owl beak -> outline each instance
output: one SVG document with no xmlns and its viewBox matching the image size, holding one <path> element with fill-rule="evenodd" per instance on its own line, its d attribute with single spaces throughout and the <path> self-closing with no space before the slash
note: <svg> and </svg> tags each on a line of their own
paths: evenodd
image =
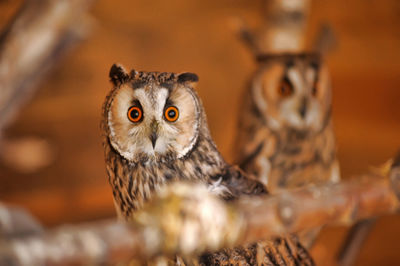
<svg viewBox="0 0 400 266">
<path fill-rule="evenodd" d="M 158 124 L 156 120 L 154 119 L 151 124 L 150 127 L 152 131 L 151 135 L 149 137 L 151 141 L 153 149 L 155 148 L 156 143 L 158 136 L 157 132 L 158 130 Z"/>
<path fill-rule="evenodd" d="M 307 99 L 303 99 L 301 103 L 300 107 L 298 111 L 302 119 L 304 119 L 306 115 L 307 111 Z"/>
<path fill-rule="evenodd" d="M 153 131 L 150 136 L 150 138 L 152 145 L 152 146 L 154 150 L 155 146 L 158 136 L 157 133 Z"/>
</svg>

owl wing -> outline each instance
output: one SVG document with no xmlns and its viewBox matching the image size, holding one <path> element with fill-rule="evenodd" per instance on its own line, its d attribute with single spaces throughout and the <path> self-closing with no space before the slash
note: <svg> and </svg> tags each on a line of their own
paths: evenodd
<svg viewBox="0 0 400 266">
<path fill-rule="evenodd" d="M 284 238 L 280 238 L 264 241 L 260 241 L 256 243 L 230 249 L 224 249 L 215 253 L 208 253 L 201 256 L 199 260 L 199 265 L 278 265 L 315 265 L 312 259 L 296 238 L 292 236 L 289 236 Z"/>
<path fill-rule="evenodd" d="M 224 249 L 218 252 L 203 254 L 199 259 L 197 265 L 314 265 L 312 258 L 304 247 L 300 243 L 296 237 L 292 235 L 286 236 L 268 240 L 228 249 Z M 246 195 L 257 195 L 268 194 L 266 187 L 261 183 L 235 166 L 229 166 L 224 170 L 222 174 L 210 180 L 210 185 L 214 190 L 214 192 L 223 191 L 218 195 L 227 200 L 233 200 Z"/>
<path fill-rule="evenodd" d="M 261 151 L 264 147 L 266 143 L 270 143 L 275 135 L 266 127 L 259 127 L 257 128 L 252 127 L 250 131 L 248 128 L 240 129 L 239 135 L 237 139 L 238 145 L 237 153 L 235 157 L 237 162 L 241 164 L 252 161 Z"/>
<path fill-rule="evenodd" d="M 272 132 L 267 128 L 264 128 L 258 129 L 256 133 L 249 133 L 245 136 L 243 136 L 242 142 L 238 151 L 235 157 L 236 161 L 239 165 L 241 169 L 248 173 L 252 173 L 258 180 L 267 185 L 270 174 L 271 168 L 271 163 L 270 159 L 276 154 L 279 148 L 279 138 L 276 133 Z"/>
<path fill-rule="evenodd" d="M 268 194 L 266 187 L 252 176 L 245 173 L 239 168 L 235 166 L 227 166 L 221 173 L 212 177 L 208 181 L 208 186 L 210 191 L 225 200 L 233 200 L 238 198 L 243 195 L 255 195 Z"/>
</svg>

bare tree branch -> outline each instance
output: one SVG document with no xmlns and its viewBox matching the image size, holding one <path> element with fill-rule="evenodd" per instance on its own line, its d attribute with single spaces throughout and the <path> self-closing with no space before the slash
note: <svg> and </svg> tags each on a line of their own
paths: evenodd
<svg viewBox="0 0 400 266">
<path fill-rule="evenodd" d="M 40 236 L 17 238 L 0 243 L 0 263 L 5 262 L 15 265 L 49 265 L 113 263 L 119 261 L 128 261 L 133 258 L 143 260 L 162 254 L 167 255 L 179 254 L 186 257 L 206 251 L 212 251 L 254 241 L 301 231 L 329 224 L 350 224 L 362 219 L 393 213 L 399 210 L 400 180 L 400 165 L 396 162 L 390 174 L 372 174 L 338 184 L 317 186 L 282 192 L 273 196 L 245 198 L 233 203 L 226 204 L 207 191 L 203 186 L 179 183 L 162 190 L 155 199 L 142 210 L 135 214 L 129 225 L 112 221 L 74 226 L 61 227 Z"/>
<path fill-rule="evenodd" d="M 9 238 L 17 236 L 23 236 L 42 233 L 43 229 L 39 223 L 32 215 L 22 208 L 13 206 L 8 206 L 0 203 L 0 238 Z"/>
<path fill-rule="evenodd" d="M 0 265 L 80 265 L 110 263 L 115 263 L 131 257 L 140 256 L 142 244 L 141 234 L 136 234 L 128 225 L 111 221 L 99 222 L 99 223 L 74 226 L 64 226 L 40 236 L 36 236 L 16 239 L 0 243 Z"/>
<path fill-rule="evenodd" d="M 318 227 L 327 224 L 334 224 L 349 225 L 361 219 L 396 212 L 399 207 L 398 199 L 395 194 L 395 190 L 388 178 L 384 178 L 381 176 L 366 176 L 353 180 L 332 185 L 317 186 L 301 189 L 294 191 L 286 191 L 271 197 L 263 204 L 256 201 L 246 202 L 241 207 L 248 212 L 260 212 L 256 215 L 248 214 L 247 226 L 251 229 L 247 235 L 248 239 L 255 239 L 260 232 L 263 237 L 276 235 L 280 233 L 293 233 Z M 257 233 L 252 236 L 252 232 Z M 254 229 L 259 228 L 259 231 Z"/>
<path fill-rule="evenodd" d="M 376 223 L 377 219 L 375 218 L 371 218 L 373 219 L 363 220 L 357 223 L 352 227 L 351 227 L 349 232 L 339 251 L 338 256 L 338 266 L 350 266 L 354 264 L 360 252 L 362 247 L 370 232 Z"/>
<path fill-rule="evenodd" d="M 349 266 L 354 264 L 361 250 L 364 243 L 371 231 L 376 222 L 377 218 L 375 217 L 371 219 L 362 220 L 357 223 L 351 228 L 346 237 L 342 245 L 339 250 L 337 257 L 337 261 L 338 265 L 343 266 Z M 398 164 L 400 163 L 400 152 L 395 159 L 393 164 L 389 162 L 382 168 L 392 168 L 390 176 L 391 182 L 395 189 L 395 191 L 399 191 L 400 185 L 399 180 L 400 182 L 399 174 L 400 176 L 400 168 Z M 397 194 L 398 198 L 400 195 Z"/>
<path fill-rule="evenodd" d="M 9 25 L 0 36 L 0 136 L 4 127 L 8 125 L 17 112 L 21 105 L 31 97 L 38 82 L 58 60 L 67 51 L 87 34 L 89 23 L 87 12 L 91 0 L 31 0 L 24 3 L 22 7 Z"/>
</svg>

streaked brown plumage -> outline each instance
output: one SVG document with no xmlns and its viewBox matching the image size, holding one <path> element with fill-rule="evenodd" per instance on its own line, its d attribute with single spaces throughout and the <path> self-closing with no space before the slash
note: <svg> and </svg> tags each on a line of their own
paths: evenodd
<svg viewBox="0 0 400 266">
<path fill-rule="evenodd" d="M 236 161 L 244 171 L 256 175 L 273 193 L 277 190 L 291 188 L 323 182 L 337 182 L 339 178 L 339 169 L 336 157 L 336 150 L 331 117 L 331 88 L 327 68 L 318 55 L 314 54 L 280 54 L 260 57 L 260 67 L 253 77 L 250 88 L 246 90 L 244 100 L 240 106 L 241 110 L 237 140 Z"/>
<path fill-rule="evenodd" d="M 329 182 L 336 182 L 340 180 L 339 167 L 336 157 L 336 148 L 331 116 L 331 87 L 327 68 L 318 54 L 297 53 L 295 54 L 272 54 L 258 57 L 260 64 L 258 71 L 254 75 L 249 89 L 245 90 L 245 96 L 241 108 L 241 114 L 239 118 L 239 128 L 236 143 L 236 161 L 245 172 L 255 175 L 273 194 L 281 189 L 295 188 L 307 185 Z M 307 247 L 311 246 L 319 230 L 299 233 L 302 243 Z"/>
<path fill-rule="evenodd" d="M 129 74 L 121 67 L 114 64 L 110 71 L 110 78 L 114 85 L 104 104 L 102 126 L 107 172 L 113 192 L 115 204 L 120 217 L 126 220 L 158 191 L 164 185 L 175 180 L 185 180 L 207 184 L 210 191 L 226 200 L 232 200 L 243 195 L 254 195 L 268 193 L 263 185 L 233 166 L 227 164 L 218 151 L 209 133 L 205 112 L 193 86 L 197 81 L 197 75 L 189 73 L 181 74 L 131 71 Z M 205 254 L 194 261 L 186 264 L 198 263 L 205 265 L 251 265 L 263 262 L 267 265 L 312 265 L 313 263 L 307 252 L 292 235 L 243 247 L 223 250 L 217 253 Z M 142 110 L 141 122 L 130 122 L 127 113 L 134 105 Z M 172 106 L 179 110 L 179 118 L 173 122 L 168 122 L 166 110 Z M 176 263 L 184 261 L 178 257 Z M 132 115 L 139 118 L 139 112 Z"/>
</svg>

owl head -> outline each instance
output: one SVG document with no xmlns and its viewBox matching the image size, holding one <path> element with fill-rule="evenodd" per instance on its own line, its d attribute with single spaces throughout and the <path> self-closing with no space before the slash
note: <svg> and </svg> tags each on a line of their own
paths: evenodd
<svg viewBox="0 0 400 266">
<path fill-rule="evenodd" d="M 281 130 L 285 128 L 310 132 L 321 130 L 330 116 L 331 100 L 331 93 L 330 82 L 327 68 L 320 58 L 317 54 L 283 54 L 281 55 L 267 55 L 259 57 L 260 67 L 256 73 L 252 81 L 252 98 L 255 104 L 257 111 L 272 130 Z"/>
<path fill-rule="evenodd" d="M 179 159 L 188 154 L 194 148 L 204 121 L 202 105 L 192 86 L 199 80 L 196 74 L 188 73 L 176 74 L 172 73 L 140 72 L 133 70 L 128 73 L 122 66 L 113 64 L 110 71 L 110 77 L 113 87 L 104 104 L 103 111 L 103 129 L 108 139 L 109 144 L 123 157 L 127 160 L 134 163 L 144 163 L 148 162 Z"/>
</svg>

